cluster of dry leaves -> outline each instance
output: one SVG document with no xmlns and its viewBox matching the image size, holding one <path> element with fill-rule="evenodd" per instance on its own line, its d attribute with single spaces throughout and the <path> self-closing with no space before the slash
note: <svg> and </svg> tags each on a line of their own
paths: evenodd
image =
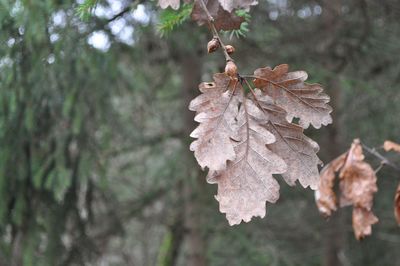
<svg viewBox="0 0 400 266">
<path fill-rule="evenodd" d="M 317 206 L 322 214 L 329 217 L 338 205 L 334 189 L 336 174 L 339 178 L 340 207 L 353 205 L 353 227 L 357 240 L 371 233 L 371 226 L 379 221 L 372 211 L 373 196 L 377 191 L 377 178 L 374 170 L 365 160 L 359 139 L 354 140 L 350 149 L 327 165 L 319 176 L 318 165 L 321 163 L 317 155 L 319 148 L 318 144 L 303 134 L 310 124 L 317 129 L 332 122 L 330 114 L 332 108 L 328 105 L 329 99 L 320 85 L 304 83 L 308 77 L 306 72 L 300 71 L 289 72 L 288 65 L 280 65 L 272 69 L 268 67 L 257 69 L 252 76 L 238 76 L 236 65 L 229 56 L 235 50 L 231 45 L 224 46 L 218 35 L 218 30 L 228 30 L 239 29 L 244 19 L 236 15 L 236 10 L 249 10 L 250 7 L 258 4 L 258 0 L 184 0 L 185 3 L 195 2 L 190 17 L 200 25 L 209 24 L 214 36 L 208 44 L 208 53 L 213 52 L 223 45 L 227 64 L 224 73 L 214 74 L 214 81 L 201 83 L 199 87 L 201 94 L 190 103 L 189 109 L 196 112 L 195 120 L 200 124 L 190 135 L 196 139 L 190 146 L 200 166 L 209 169 L 207 182 L 219 184 L 216 198 L 219 202 L 221 212 L 225 213 L 230 225 L 238 224 L 242 221 L 249 222 L 253 216 L 264 217 L 266 212 L 266 202 L 275 203 L 279 197 L 279 184 L 272 175 L 279 173 L 289 185 L 294 185 L 297 179 L 303 187 L 312 187 L 315 191 Z M 157 0 L 161 8 L 171 7 L 176 10 L 180 7 L 180 0 Z M 400 183 L 395 198 L 395 216 L 400 225 Z M 387 151 L 392 150 L 400 152 L 400 145 L 386 140 L 383 148 Z"/>
<path fill-rule="evenodd" d="M 376 172 L 364 159 L 363 151 L 361 143 L 359 139 L 355 139 L 352 144 L 349 150 L 335 159 L 323 168 L 321 172 L 319 185 L 315 193 L 316 202 L 319 210 L 324 216 L 331 216 L 332 212 L 337 210 L 338 203 L 334 189 L 336 176 L 339 178 L 339 189 L 340 193 L 339 206 L 342 207 L 352 205 L 353 209 L 352 220 L 355 237 L 359 239 L 371 234 L 371 226 L 378 222 L 378 218 L 373 214 L 372 209 L 374 193 L 378 192 Z M 400 224 L 400 183 L 395 196 L 395 215 L 398 223 Z M 388 151 L 392 150 L 400 152 L 400 145 L 394 143 L 387 140 L 384 145 L 384 149 Z"/>
<path fill-rule="evenodd" d="M 194 4 L 191 15 L 191 18 L 195 21 L 200 25 L 207 24 L 209 19 L 207 14 L 204 12 L 200 1 L 203 1 L 214 20 L 213 22 L 217 30 L 228 30 L 239 29 L 241 24 L 244 20 L 244 18 L 236 15 L 235 10 L 249 10 L 250 7 L 258 4 L 258 0 L 184 0 L 185 3 L 189 3 L 194 2 Z M 159 0 L 158 2 L 160 7 L 164 9 L 170 6 L 171 8 L 175 9 L 179 9 L 181 0 Z"/>
<path fill-rule="evenodd" d="M 220 205 L 220 211 L 226 215 L 230 225 L 238 224 L 242 221 L 249 222 L 253 216 L 264 217 L 266 201 L 273 203 L 279 198 L 279 185 L 272 174 L 280 174 L 289 185 L 294 185 L 297 179 L 305 187 L 317 188 L 319 180 L 318 164 L 321 162 L 316 154 L 319 149 L 318 144 L 303 134 L 303 130 L 311 124 L 317 129 L 332 122 L 330 114 L 332 110 L 328 103 L 329 99 L 319 84 L 306 84 L 307 73 L 303 71 L 289 72 L 288 65 L 280 65 L 272 69 L 268 67 L 257 69 L 252 76 L 252 85 L 243 77 L 235 78 L 224 73 L 214 74 L 214 82 L 201 83 L 199 87 L 202 93 L 190 103 L 189 109 L 196 112 L 195 120 L 201 124 L 190 134 L 195 140 L 190 147 L 201 167 L 210 169 L 206 181 L 218 184 L 218 193 L 216 197 Z M 299 125 L 293 122 L 294 117 L 299 119 Z M 251 91 L 246 95 L 243 85 Z"/>
</svg>

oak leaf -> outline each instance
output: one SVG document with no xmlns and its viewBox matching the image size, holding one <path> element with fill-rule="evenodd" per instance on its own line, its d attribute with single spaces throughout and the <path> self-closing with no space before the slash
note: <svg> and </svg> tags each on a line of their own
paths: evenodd
<svg viewBox="0 0 400 266">
<path fill-rule="evenodd" d="M 299 180 L 300 184 L 304 187 L 310 186 L 314 190 L 317 188 L 319 180 L 319 175 L 318 166 L 321 162 L 316 154 L 319 150 L 318 144 L 303 134 L 303 128 L 293 123 L 289 123 L 286 119 L 287 114 L 285 110 L 274 104 L 273 99 L 259 90 L 255 90 L 256 99 L 263 111 L 264 115 L 264 120 L 262 122 L 266 129 L 274 135 L 276 139 L 274 143 L 266 145 L 270 150 L 282 158 L 286 163 L 289 169 L 281 175 L 289 185 L 294 185 L 296 180 Z"/>
<path fill-rule="evenodd" d="M 258 4 L 258 1 L 256 0 L 219 0 L 219 2 L 224 9 L 229 12 L 231 12 L 236 9 L 244 9 L 248 10 L 250 7 Z"/>
<path fill-rule="evenodd" d="M 226 169 L 226 160 L 234 160 L 236 156 L 231 138 L 235 133 L 234 128 L 235 118 L 238 112 L 238 101 L 237 97 L 234 93 L 236 83 L 224 74 L 216 74 L 214 77 L 214 82 L 201 83 L 199 89 L 203 93 L 190 102 L 189 109 L 196 112 L 195 120 L 201 124 L 192 132 L 190 136 L 197 139 L 190 146 L 190 150 L 194 152 L 196 158 L 199 164 L 203 169 L 206 167 L 213 171 Z"/>
<path fill-rule="evenodd" d="M 323 125 L 327 125 L 331 123 L 332 119 L 330 115 L 332 108 L 327 104 L 330 100 L 329 96 L 322 92 L 323 90 L 321 86 L 317 84 L 311 84 L 305 83 L 308 77 L 307 73 L 303 71 L 288 72 L 290 68 L 285 63 L 272 69 L 269 67 L 257 69 L 254 73 L 254 85 L 272 97 L 279 106 L 286 110 L 287 114 L 287 119 L 290 123 L 295 116 L 300 119 L 299 123 L 303 128 L 307 128 L 311 123 L 315 128 L 319 128 Z"/>
<path fill-rule="evenodd" d="M 264 217 L 266 212 L 266 202 L 275 203 L 279 197 L 279 185 L 273 175 L 280 174 L 289 185 L 294 185 L 297 179 L 304 187 L 310 186 L 314 190 L 319 183 L 318 165 L 320 161 L 317 155 L 319 148 L 318 144 L 304 135 L 304 128 L 287 120 L 289 115 L 283 106 L 278 105 L 276 99 L 270 98 L 270 93 L 257 78 L 254 83 L 260 85 L 260 89 L 253 89 L 246 79 L 236 73 L 229 75 L 220 73 L 214 75 L 214 82 L 202 83 L 199 88 L 202 94 L 194 99 L 190 104 L 189 109 L 196 112 L 195 120 L 201 124 L 192 132 L 191 136 L 197 139 L 191 145 L 191 149 L 201 167 L 209 169 L 206 181 L 218 184 L 218 191 L 216 196 L 221 212 L 225 213 L 230 225 L 238 224 L 242 221 L 248 222 L 255 216 Z M 251 93 L 246 95 L 242 86 L 244 82 L 249 88 Z"/>
<path fill-rule="evenodd" d="M 332 212 L 337 210 L 337 201 L 336 196 L 334 190 L 334 184 L 336 173 L 340 171 L 344 164 L 347 156 L 347 152 L 338 157 L 328 164 L 323 168 L 320 174 L 320 179 L 318 188 L 315 192 L 315 197 L 318 209 L 320 213 L 327 217 L 331 216 Z"/>
<path fill-rule="evenodd" d="M 374 170 L 371 165 L 365 162 L 361 144 L 359 140 L 355 139 L 352 144 L 347 156 L 345 163 L 340 173 L 340 184 L 341 194 L 340 203 L 341 207 L 351 205 L 364 208 L 371 211 L 373 200 L 373 195 L 378 191 L 376 183 L 377 178 Z"/>
<path fill-rule="evenodd" d="M 376 183 L 377 179 L 375 172 L 371 165 L 365 162 L 361 144 L 359 139 L 355 139 L 352 144 L 347 156 L 345 163 L 340 173 L 340 188 L 341 194 L 340 203 L 341 207 L 351 205 L 353 206 L 353 227 L 356 238 L 359 239 L 371 234 L 371 225 L 372 225 L 378 222 L 378 218 L 372 213 L 373 197 L 378 190 Z"/>
<path fill-rule="evenodd" d="M 321 179 L 319 187 L 315 194 L 318 208 L 320 212 L 326 216 L 330 216 L 332 212 L 336 210 L 337 206 L 335 193 L 333 190 L 336 173 L 339 172 L 339 176 L 340 182 L 339 186 L 340 190 L 340 207 L 351 205 L 353 206 L 353 228 L 355 236 L 358 240 L 370 234 L 372 230 L 371 226 L 379 221 L 372 211 L 373 199 L 374 194 L 378 190 L 376 185 L 377 179 L 375 172 L 371 166 L 364 161 L 364 157 L 360 140 L 355 138 L 350 148 L 346 153 L 337 158 L 325 167 L 321 172 Z"/>
<path fill-rule="evenodd" d="M 371 225 L 372 225 L 378 222 L 378 218 L 371 212 L 363 208 L 355 207 L 353 208 L 352 219 L 353 229 L 357 240 L 359 240 L 363 238 L 368 235 L 371 235 L 372 231 Z"/>
<path fill-rule="evenodd" d="M 400 182 L 399 184 L 396 191 L 394 202 L 394 212 L 397 223 L 400 227 Z"/>
<path fill-rule="evenodd" d="M 238 9 L 243 9 L 247 10 L 251 7 L 249 6 L 257 5 L 259 1 L 255 0 L 208 0 L 210 2 L 214 2 L 221 6 L 224 10 L 230 13 L 235 10 Z M 175 10 L 179 9 L 180 5 L 180 0 L 158 0 L 159 6 L 164 9 L 170 6 Z M 200 1 L 198 0 L 194 0 L 195 4 L 196 4 Z M 189 0 L 185 0 L 186 3 L 192 2 Z M 207 2 L 207 0 L 203 0 L 206 2 Z"/>
<path fill-rule="evenodd" d="M 384 143 L 383 147 L 385 151 L 392 151 L 399 152 L 400 154 L 400 144 L 398 144 L 394 142 L 388 140 L 387 139 Z"/>
<path fill-rule="evenodd" d="M 273 203 L 279 198 L 279 183 L 273 178 L 272 174 L 280 174 L 285 172 L 287 166 L 283 160 L 266 147 L 266 144 L 270 144 L 276 141 L 275 137 L 264 127 L 259 124 L 259 120 L 263 117 L 262 111 L 250 100 L 244 99 L 241 105 L 237 119 L 238 137 L 235 146 L 236 159 L 228 163 L 226 170 L 220 172 L 208 180 L 218 184 L 218 193 L 216 198 L 219 202 L 221 212 L 226 214 L 227 219 L 230 225 L 238 224 L 242 221 L 249 222 L 253 216 L 264 217 L 266 212 L 266 201 Z"/>
<path fill-rule="evenodd" d="M 210 14 L 214 19 L 214 24 L 217 30 L 230 30 L 239 29 L 241 24 L 244 20 L 244 18 L 236 15 L 235 12 L 229 12 L 223 9 L 219 2 L 215 0 L 205 0 L 206 5 L 208 10 Z M 208 23 L 208 19 L 207 15 L 202 8 L 199 2 L 195 0 L 195 3 L 191 15 L 192 20 L 196 21 L 199 25 L 203 25 Z"/>
<path fill-rule="evenodd" d="M 175 10 L 179 9 L 180 5 L 180 0 L 159 0 L 158 2 L 160 7 L 163 9 L 164 9 L 170 6 L 171 8 Z"/>
</svg>

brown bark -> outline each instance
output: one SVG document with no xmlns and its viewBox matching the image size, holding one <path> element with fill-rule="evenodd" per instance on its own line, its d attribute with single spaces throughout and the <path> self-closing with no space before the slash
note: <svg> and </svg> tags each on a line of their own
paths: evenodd
<svg viewBox="0 0 400 266">
<path fill-rule="evenodd" d="M 343 249 L 345 238 L 345 217 L 344 213 L 339 211 L 334 214 L 329 221 L 326 222 L 324 236 L 325 241 L 324 246 L 324 255 L 323 266 L 338 266 L 343 265 Z M 329 160 L 334 158 L 341 154 L 344 150 L 342 149 L 343 145 L 343 135 L 340 115 L 337 114 L 340 112 L 341 92 L 338 76 L 329 81 L 330 94 L 332 99 L 331 104 L 334 110 L 337 110 L 332 114 L 333 118 L 333 124 L 328 127 L 328 131 L 326 144 L 323 146 L 327 148 L 327 157 Z"/>
<path fill-rule="evenodd" d="M 337 43 L 337 39 L 338 33 L 342 24 L 340 18 L 342 4 L 342 0 L 325 0 L 323 3 L 323 20 L 325 31 L 328 35 L 325 41 L 325 51 L 327 58 L 331 58 L 327 67 L 336 74 L 329 80 L 327 86 L 329 90 L 328 92 L 331 97 L 331 105 L 334 111 L 332 114 L 333 122 L 327 129 L 327 139 L 325 140 L 326 154 L 326 158 L 330 160 L 340 155 L 343 151 L 343 127 L 341 123 L 341 108 L 342 96 L 339 76 L 343 66 L 342 62 L 335 56 L 335 51 Z M 345 260 L 343 250 L 345 242 L 345 216 L 343 212 L 336 212 L 325 225 L 324 236 L 323 255 L 323 266 L 341 266 Z"/>
</svg>

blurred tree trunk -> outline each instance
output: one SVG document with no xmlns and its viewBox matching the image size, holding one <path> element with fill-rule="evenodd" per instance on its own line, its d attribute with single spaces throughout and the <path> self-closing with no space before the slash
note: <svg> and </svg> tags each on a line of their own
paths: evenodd
<svg viewBox="0 0 400 266">
<path fill-rule="evenodd" d="M 189 136 L 191 131 L 197 126 L 193 119 L 195 114 L 187 109 L 190 102 L 198 93 L 197 87 L 201 80 L 202 68 L 202 63 L 201 58 L 194 53 L 187 53 L 181 60 L 181 69 L 183 83 L 182 86 L 182 97 L 184 101 L 183 111 L 185 127 L 184 132 L 187 137 L 185 152 L 184 158 L 186 158 L 186 179 L 183 186 L 184 200 L 184 222 L 186 233 L 186 244 L 188 251 L 186 265 L 191 266 L 202 266 L 206 265 L 205 246 L 205 241 L 201 230 L 203 217 L 200 196 L 204 195 L 205 185 L 205 181 L 201 178 L 202 173 L 194 159 L 193 155 L 189 150 L 189 145 L 190 141 Z"/>
<path fill-rule="evenodd" d="M 345 227 L 344 220 L 345 216 L 343 212 L 337 212 L 332 215 L 332 217 L 326 222 L 325 227 L 324 261 L 323 266 L 338 266 L 343 265 L 343 249 L 345 238 Z M 343 146 L 342 127 L 340 121 L 340 112 L 338 116 L 338 111 L 340 110 L 341 94 L 340 81 L 337 77 L 330 80 L 327 85 L 328 85 L 331 91 L 330 93 L 331 97 L 331 105 L 336 112 L 332 113 L 333 119 L 333 124 L 328 128 L 328 132 L 326 144 L 327 155 L 329 159 L 333 159 L 345 151 L 341 149 Z"/>
<path fill-rule="evenodd" d="M 337 59 L 335 55 L 337 42 L 336 38 L 338 38 L 341 24 L 340 17 L 341 9 L 342 5 L 341 0 L 324 0 L 323 13 L 323 19 L 325 31 L 327 35 L 324 46 L 327 54 L 331 59 L 327 68 L 334 73 L 328 81 L 327 85 L 328 91 L 331 96 L 331 105 L 334 111 L 332 112 L 333 124 L 328 127 L 327 139 L 324 146 L 326 149 L 328 159 L 331 160 L 340 155 L 343 151 L 343 126 L 341 123 L 341 108 L 342 96 L 339 76 L 343 66 Z M 324 233 L 324 253 L 323 266 L 339 266 L 343 265 L 343 249 L 345 238 L 345 231 L 344 216 L 343 212 L 337 212 L 326 222 Z"/>
</svg>

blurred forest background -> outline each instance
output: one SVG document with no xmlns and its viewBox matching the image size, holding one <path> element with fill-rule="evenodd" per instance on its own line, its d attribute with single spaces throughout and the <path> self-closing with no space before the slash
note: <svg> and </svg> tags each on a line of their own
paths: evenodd
<svg viewBox="0 0 400 266">
<path fill-rule="evenodd" d="M 393 217 L 393 197 L 400 173 L 384 167 L 378 174 L 378 191 L 374 204 L 374 211 L 381 221 L 373 227 L 373 235 L 360 242 L 355 240 L 352 230 L 350 209 L 342 209 L 327 221 L 320 216 L 314 202 L 313 190 L 286 186 L 281 179 L 281 197 L 276 205 L 269 205 L 266 218 L 230 227 L 213 196 L 217 186 L 206 184 L 205 177 L 188 148 L 190 142 L 189 133 L 194 129 L 193 114 L 187 109 L 190 99 L 199 94 L 197 87 L 200 81 L 209 81 L 213 73 L 223 71 L 224 61 L 221 53 L 207 55 L 206 44 L 211 37 L 207 27 L 200 27 L 189 21 L 168 34 L 160 37 L 159 20 L 172 10 L 161 11 L 154 1 L 101 0 L 89 18 L 83 19 L 77 15 L 77 2 L 70 0 L 2 0 L 0 8 L 0 266 L 97 265 L 103 266 L 164 265 L 322 265 L 326 266 L 377 265 L 400 265 L 400 230 Z M 258 67 L 289 63 L 293 69 L 307 70 L 313 82 L 322 83 L 332 99 L 334 123 L 316 132 L 310 128 L 307 134 L 319 142 L 321 149 L 319 155 L 325 163 L 344 152 L 354 138 L 359 137 L 369 146 L 379 147 L 386 138 L 400 143 L 400 0 L 260 0 L 259 5 L 252 9 L 249 30 L 244 37 L 229 39 L 229 33 L 223 38 L 236 47 L 235 59 L 241 73 L 251 73 Z M 367 157 L 376 168 L 380 163 L 373 158 Z M 400 158 L 392 156 L 393 161 L 400 162 Z"/>
</svg>

